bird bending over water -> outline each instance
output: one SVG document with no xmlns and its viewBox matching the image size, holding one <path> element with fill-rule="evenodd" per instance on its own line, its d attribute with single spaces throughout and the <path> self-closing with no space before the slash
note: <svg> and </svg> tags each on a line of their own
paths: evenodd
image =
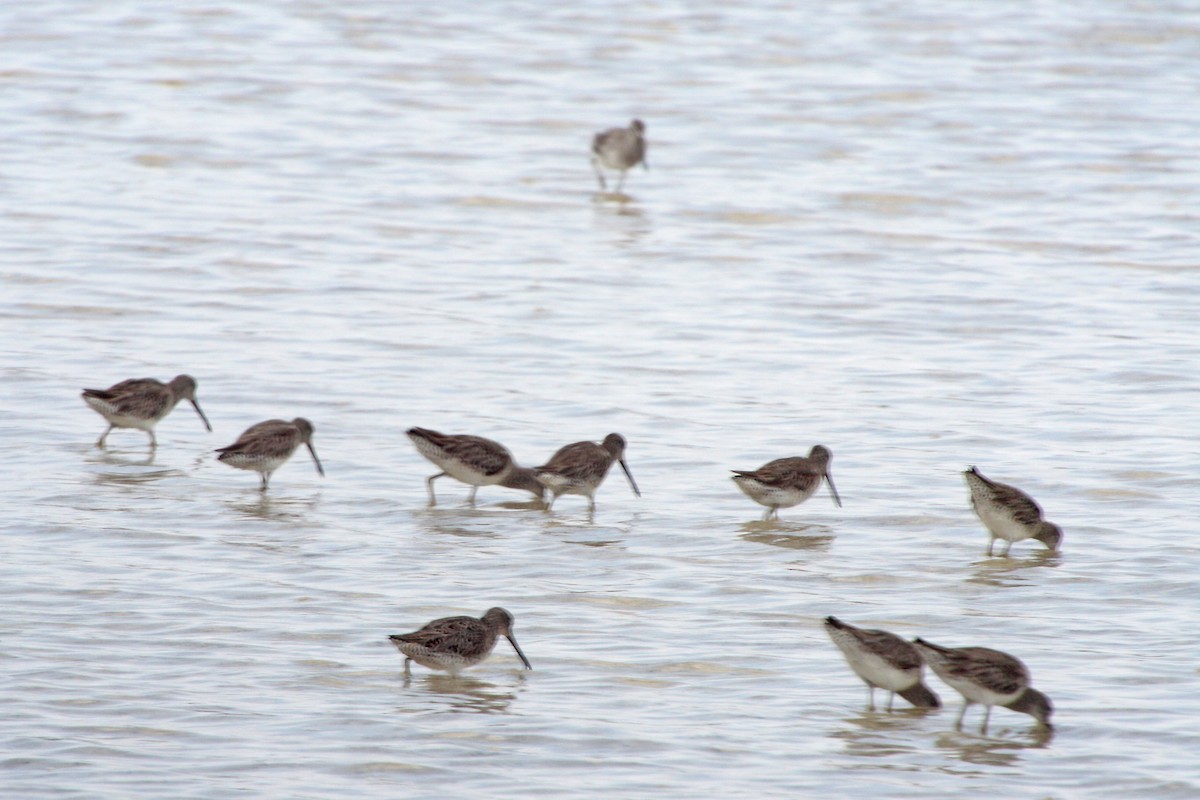
<svg viewBox="0 0 1200 800">
<path fill-rule="evenodd" d="M 406 432 L 419 452 L 442 470 L 426 480 L 431 505 L 437 504 L 432 481 L 446 475 L 471 486 L 468 502 L 474 505 L 477 487 L 496 485 L 532 492 L 539 500 L 544 499 L 544 487 L 538 482 L 532 469 L 518 466 L 507 448 L 495 441 L 482 437 L 470 435 L 448 435 L 429 429 L 414 427 Z"/>
<path fill-rule="evenodd" d="M 981 731 L 986 733 L 992 707 L 1000 706 L 1033 716 L 1041 725 L 1051 729 L 1049 720 L 1053 711 L 1053 706 L 1048 697 L 1030 686 L 1031 677 L 1028 669 L 1018 658 L 997 650 L 981 647 L 945 648 L 918 638 L 914 642 L 925 661 L 940 678 L 963 696 L 964 704 L 956 721 L 956 728 L 960 728 L 967 709 L 974 703 L 983 704 L 986 709 Z"/>
<path fill-rule="evenodd" d="M 1060 527 L 1043 519 L 1042 509 L 1030 496 L 1015 487 L 990 480 L 973 466 L 962 473 L 970 490 L 972 508 L 987 528 L 991 536 L 986 555 L 991 556 L 996 539 L 1004 539 L 1007 543 L 1001 556 L 1008 556 L 1012 543 L 1026 539 L 1036 539 L 1052 550 L 1058 550 L 1063 537 Z"/>
<path fill-rule="evenodd" d="M 889 691 L 887 710 L 891 710 L 894 696 L 898 694 L 917 708 L 940 708 L 939 698 L 923 681 L 923 660 L 920 653 L 914 645 L 887 631 L 861 629 L 830 616 L 824 622 L 826 632 L 841 651 L 854 672 L 865 682 L 869 689 L 869 706 L 874 709 L 873 694 L 876 687 Z"/>
<path fill-rule="evenodd" d="M 90 407 L 105 418 L 109 425 L 95 445 L 103 449 L 109 433 L 115 428 L 131 428 L 146 431 L 149 435 L 151 447 L 156 449 L 157 443 L 154 429 L 157 423 L 167 416 L 181 399 L 186 399 L 192 404 L 208 431 L 212 431 L 211 425 L 200 408 L 195 396 L 197 385 L 195 379 L 188 375 L 180 374 L 166 384 L 152 378 L 124 380 L 106 389 L 84 389 L 81 396 Z"/>
</svg>

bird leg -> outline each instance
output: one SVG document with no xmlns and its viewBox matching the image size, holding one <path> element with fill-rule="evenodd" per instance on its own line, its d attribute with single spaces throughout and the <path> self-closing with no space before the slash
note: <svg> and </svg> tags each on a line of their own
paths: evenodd
<svg viewBox="0 0 1200 800">
<path fill-rule="evenodd" d="M 475 504 L 476 493 L 478 488 L 477 486 L 472 486 L 468 498 L 468 503 L 472 506 L 476 505 Z"/>
<path fill-rule="evenodd" d="M 96 443 L 96 447 L 103 449 L 105 446 L 106 439 L 109 433 L 114 429 L 114 425 L 110 423 L 108 427 Z"/>
<path fill-rule="evenodd" d="M 961 730 L 961 728 L 964 716 L 971 703 L 970 701 L 965 701 L 956 720 L 955 727 L 956 730 Z"/>
<path fill-rule="evenodd" d="M 593 157 L 592 164 L 597 176 L 601 191 L 606 191 L 607 188 L 605 179 L 595 157 Z"/>
<path fill-rule="evenodd" d="M 440 472 L 427 479 L 427 485 L 430 501 L 430 505 L 432 506 L 436 505 L 436 498 L 433 486 L 433 481 L 437 478 L 444 476 L 446 472 Z"/>
</svg>

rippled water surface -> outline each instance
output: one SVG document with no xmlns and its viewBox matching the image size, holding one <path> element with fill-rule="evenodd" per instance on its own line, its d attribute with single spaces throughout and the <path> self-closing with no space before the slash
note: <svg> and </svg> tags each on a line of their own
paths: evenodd
<svg viewBox="0 0 1200 800">
<path fill-rule="evenodd" d="M 0 642 L 0 791 L 6 798 L 791 797 L 1196 798 L 1200 793 L 1197 432 L 1200 428 L 1200 159 L 1197 155 L 1200 7 L 1184 2 L 605 4 L 290 2 L 9 3 L 0 12 L 0 184 L 3 497 Z M 998 709 L 985 736 L 975 709 L 956 732 L 957 694 L 931 677 L 949 707 L 935 713 L 868 711 L 864 689 L 820 627 L 827 615 L 949 645 L 986 644 L 1021 656 L 1056 707 L 1054 735 L 1039 735 L 1029 717 Z M 435 471 L 403 436 L 410 425 L 493 436 L 532 466 L 568 442 L 622 432 L 642 498 L 612 473 L 590 518 L 580 497 L 563 497 L 549 515 L 519 493 L 484 487 L 474 508 L 448 477 L 431 509 L 423 480 Z M 534 670 L 526 673 L 503 641 L 489 661 L 457 680 L 416 667 L 410 681 L 386 635 L 494 605 L 508 607 Z M 105 423 L 79 400 L 80 387 L 192 373 L 213 434 L 185 404 L 159 426 L 157 453 L 138 431 L 116 431 L 96 450 Z M 1061 554 L 1025 542 L 991 559 L 960 474 L 968 464 L 1031 492 L 1066 533 Z M 820 443 L 830 447 L 842 509 L 823 492 L 769 524 L 727 476 Z M 301 451 L 260 494 L 255 476 L 216 463 L 211 452 L 260 419 L 310 417 L 325 480 Z M 631 172 L 623 195 L 598 194 L 586 154 L 592 133 L 636 116 L 647 121 L 650 170 Z"/>
</svg>

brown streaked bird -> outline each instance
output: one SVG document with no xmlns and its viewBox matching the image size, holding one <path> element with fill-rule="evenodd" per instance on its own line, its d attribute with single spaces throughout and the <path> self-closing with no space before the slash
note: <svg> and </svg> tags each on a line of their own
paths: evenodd
<svg viewBox="0 0 1200 800">
<path fill-rule="evenodd" d="M 495 441 L 482 437 L 470 435 L 449 435 L 425 428 L 413 427 L 406 433 L 422 455 L 443 470 L 426 480 L 431 505 L 437 505 L 433 484 L 434 479 L 447 475 L 471 486 L 468 502 L 474 504 L 478 487 L 496 485 L 532 492 L 539 500 L 544 499 L 544 487 L 537 481 L 533 469 L 518 466 L 507 448 Z"/>
<path fill-rule="evenodd" d="M 624 459 L 626 443 L 623 437 L 616 433 L 609 433 L 600 445 L 589 441 L 576 442 L 560 448 L 547 463 L 534 469 L 536 479 L 550 491 L 552 495 L 547 507 L 548 512 L 561 494 L 572 494 L 586 496 L 589 501 L 589 511 L 595 511 L 594 494 L 614 461 L 619 463 L 626 476 L 635 495 L 642 496 Z"/>
<path fill-rule="evenodd" d="M 980 732 L 986 733 L 992 706 L 1000 706 L 1033 716 L 1041 725 L 1051 729 L 1049 720 L 1053 712 L 1053 705 L 1048 697 L 1030 686 L 1031 677 L 1028 669 L 1018 658 L 997 650 L 981 647 L 945 648 L 918 638 L 913 642 L 931 669 L 945 682 L 963 696 L 964 704 L 957 718 L 955 727 L 960 729 L 967 709 L 975 702 L 984 705 L 986 710 Z"/>
<path fill-rule="evenodd" d="M 792 507 L 803 502 L 813 495 L 824 479 L 828 486 L 833 500 L 838 507 L 842 505 L 829 471 L 831 452 L 823 445 L 815 445 L 807 457 L 788 457 L 771 461 L 756 470 L 732 470 L 735 474 L 732 479 L 744 493 L 756 502 L 767 507 L 763 521 L 778 517 L 778 509 Z"/>
<path fill-rule="evenodd" d="M 110 425 L 96 443 L 97 447 L 103 448 L 109 433 L 115 428 L 131 428 L 146 431 L 149 435 L 152 448 L 157 448 L 157 443 L 154 429 L 157 423 L 167 416 L 181 399 L 186 399 L 192 404 L 208 431 L 212 431 L 211 425 L 200 408 L 195 396 L 197 385 L 195 379 L 188 375 L 180 374 L 165 384 L 153 378 L 124 380 L 106 389 L 84 389 L 81 396 L 87 404 L 105 418 Z"/>
<path fill-rule="evenodd" d="M 454 616 L 436 619 L 413 633 L 390 635 L 389 639 L 405 657 L 405 676 L 409 675 L 412 660 L 430 669 L 446 671 L 454 675 L 485 660 L 494 649 L 498 636 L 502 635 L 507 638 L 528 671 L 533 668 L 513 636 L 514 616 L 503 608 L 492 607 L 479 619 L 468 616 Z"/>
<path fill-rule="evenodd" d="M 876 687 L 889 691 L 887 710 L 891 710 L 896 693 L 917 708 L 937 708 L 941 705 L 938 697 L 923 681 L 923 660 L 920 653 L 914 645 L 887 631 L 861 629 L 830 616 L 825 618 L 824 625 L 826 631 L 854 671 L 867 684 L 869 691 L 868 706 L 874 709 L 873 694 Z"/>
<path fill-rule="evenodd" d="M 1030 496 L 1017 488 L 988 479 L 973 466 L 962 472 L 970 491 L 972 508 L 987 528 L 991 536 L 986 555 L 992 556 L 994 543 L 998 538 L 1006 540 L 1006 546 L 1001 556 L 1008 556 L 1012 543 L 1026 539 L 1036 539 L 1052 550 L 1058 550 L 1063 538 L 1062 531 L 1058 526 L 1043 519 L 1042 509 Z"/>
<path fill-rule="evenodd" d="M 289 460 L 297 448 L 302 444 L 308 448 L 320 476 L 324 477 L 324 470 L 312 444 L 313 426 L 306 418 L 296 418 L 291 421 L 273 419 L 258 423 L 246 429 L 232 445 L 216 449 L 219 460 L 235 468 L 259 472 L 261 477 L 260 490 L 266 491 L 272 473 Z"/>
<path fill-rule="evenodd" d="M 592 142 L 592 164 L 595 171 L 602 191 L 608 190 L 601 167 L 621 172 L 615 191 L 619 193 L 628 170 L 640 163 L 648 170 L 648 164 L 645 159 L 647 147 L 645 136 L 645 124 L 639 119 L 633 119 L 627 128 L 612 128 L 596 134 Z"/>
</svg>

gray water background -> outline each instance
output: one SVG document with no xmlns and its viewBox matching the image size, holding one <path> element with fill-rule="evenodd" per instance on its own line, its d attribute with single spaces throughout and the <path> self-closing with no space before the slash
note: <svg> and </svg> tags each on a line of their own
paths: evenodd
<svg viewBox="0 0 1200 800">
<path fill-rule="evenodd" d="M 1194 798 L 1200 796 L 1197 481 L 1200 180 L 1200 7 L 1190 2 L 639 4 L 214 2 L 10 3 L 0 10 L 0 434 L 4 455 L 0 526 L 0 792 L 5 798 L 794 797 Z M 998 709 L 984 737 L 974 709 L 956 733 L 957 694 L 931 678 L 948 707 L 937 713 L 867 711 L 865 690 L 820 628 L 825 615 L 950 645 L 986 644 L 1021 656 L 1057 707 L 1053 736 L 1038 736 L 1029 717 Z M 429 509 L 423 480 L 434 472 L 403 436 L 411 424 L 491 436 L 534 465 L 568 442 L 622 432 L 642 499 L 615 472 L 600 491 L 593 519 L 569 496 L 548 516 L 511 491 L 482 489 L 475 509 L 447 478 Z M 459 681 L 418 668 L 408 683 L 386 635 L 497 604 L 510 609 L 534 671 L 525 674 L 507 645 Z M 103 421 L 78 399 L 82 386 L 195 374 L 212 435 L 185 404 L 161 424 L 152 458 L 141 432 L 118 431 L 97 451 Z M 1060 555 L 1027 542 L 992 560 L 959 472 L 969 465 L 1030 491 L 1066 533 Z M 727 476 L 818 444 L 830 446 L 841 510 L 823 492 L 768 525 Z M 310 417 L 326 480 L 300 452 L 261 496 L 254 476 L 216 463 L 211 452 L 260 419 Z M 636 116 L 648 123 L 650 170 L 630 173 L 624 197 L 598 195 L 586 156 L 591 134 Z"/>
</svg>

